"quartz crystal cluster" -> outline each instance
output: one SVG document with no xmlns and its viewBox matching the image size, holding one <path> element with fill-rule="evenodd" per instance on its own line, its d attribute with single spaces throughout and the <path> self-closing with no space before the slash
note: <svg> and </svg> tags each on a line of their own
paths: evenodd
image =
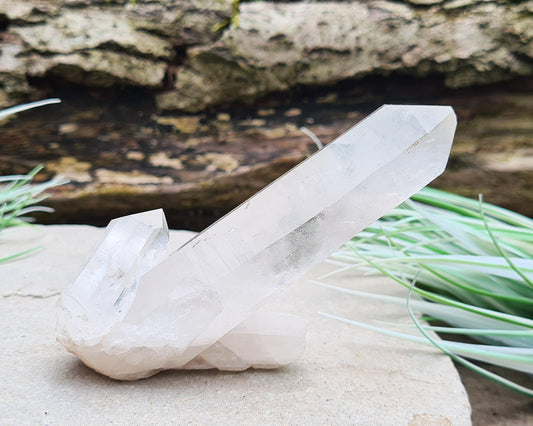
<svg viewBox="0 0 533 426">
<path fill-rule="evenodd" d="M 250 367 L 274 368 L 296 360 L 304 348 L 305 328 L 303 321 L 292 315 L 261 310 L 262 303 L 277 290 L 294 281 L 367 226 L 425 186 L 445 169 L 457 123 L 452 107 L 385 105 L 172 253 L 167 253 L 168 231 L 163 211 L 155 210 L 113 220 L 76 280 L 61 295 L 57 338 L 70 351 L 95 370 L 116 379 L 131 380 L 150 376 L 164 369 L 215 368 L 227 370 L 242 370 Z"/>
</svg>

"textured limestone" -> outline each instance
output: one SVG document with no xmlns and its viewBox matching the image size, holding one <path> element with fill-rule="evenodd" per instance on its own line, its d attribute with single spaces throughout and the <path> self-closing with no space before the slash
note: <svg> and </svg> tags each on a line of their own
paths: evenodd
<svg viewBox="0 0 533 426">
<path fill-rule="evenodd" d="M 82 11 L 65 9 L 59 16 L 49 19 L 45 23 L 15 28 L 13 32 L 19 36 L 27 48 L 45 54 L 67 54 L 82 50 L 106 47 L 110 49 L 118 49 L 141 56 L 168 59 L 172 54 L 172 47 L 171 43 L 162 38 L 149 34 L 139 35 L 135 27 L 126 19 L 122 16 L 114 14 L 104 8 L 95 9 L 89 8 Z"/>
<path fill-rule="evenodd" d="M 50 226 L 23 237 L 14 233 L 1 234 L 0 255 L 40 243 L 46 248 L 31 257 L 0 265 L 2 276 L 10 279 L 0 279 L 0 314 L 5 320 L 0 324 L 3 346 L 0 356 L 0 411 L 5 424 L 79 424 L 96 425 L 106 423 L 135 424 L 173 424 L 177 418 L 183 424 L 378 424 L 389 425 L 407 424 L 415 420 L 437 424 L 470 425 L 470 407 L 460 380 L 451 362 L 432 348 L 381 336 L 321 317 L 316 312 L 323 311 L 345 315 L 363 321 L 411 322 L 405 309 L 371 302 L 362 303 L 303 281 L 270 301 L 268 308 L 299 314 L 309 320 L 310 330 L 306 352 L 299 363 L 278 371 L 233 373 L 211 371 L 162 373 L 150 379 L 128 384 L 113 381 L 90 370 L 55 342 L 54 331 L 57 296 L 76 276 L 91 248 L 102 235 L 104 230 L 85 226 Z M 363 278 L 345 277 L 339 284 L 352 286 L 362 291 L 377 291 L 394 295 L 404 294 L 400 286 L 383 278 Z M 190 233 L 172 231 L 171 242 L 176 248 L 191 237 Z M 313 273 L 323 273 L 325 265 Z"/>
<path fill-rule="evenodd" d="M 6 27 L 0 34 L 2 57 L 13 57 L 13 47 L 19 49 L 15 67 L 9 67 L 5 74 L 6 84 L 0 86 L 0 101 L 5 104 L 15 103 L 22 94 L 37 93 L 30 76 L 45 80 L 37 87 L 50 86 L 49 77 L 83 86 L 140 86 L 150 89 L 149 97 L 156 96 L 160 109 L 195 111 L 226 102 L 249 102 L 272 92 L 287 90 L 302 86 L 329 85 L 370 75 L 388 75 L 394 72 L 416 76 L 441 75 L 449 87 L 462 87 L 499 81 L 532 74 L 533 19 L 531 0 L 514 1 L 426 0 L 387 1 L 271 2 L 258 1 L 237 3 L 230 0 L 164 0 L 77 1 L 5 0 L 0 5 L 0 22 Z M 104 58 L 104 65 L 96 58 Z"/>
<path fill-rule="evenodd" d="M 342 80 L 378 74 L 387 75 L 394 71 L 421 76 L 435 73 L 444 74 L 447 86 L 460 87 L 509 79 L 513 76 L 528 75 L 532 73 L 533 20 L 530 3 L 467 3 L 459 14 L 442 8 L 413 8 L 401 3 L 378 0 L 368 2 L 272 3 L 254 2 L 241 4 L 239 27 L 232 26 L 213 44 L 189 49 L 185 64 L 177 71 L 175 90 L 158 95 L 157 101 L 160 108 L 199 111 L 212 104 L 260 97 L 270 92 L 287 90 L 298 85 L 328 85 Z"/>
<path fill-rule="evenodd" d="M 0 75 L 5 75 L 7 83 L 0 85 L 0 103 L 11 103 L 21 95 L 36 91 L 29 87 L 26 77 L 49 77 L 86 86 L 106 87 L 113 85 L 138 86 L 151 89 L 162 87 L 166 71 L 176 56 L 175 49 L 186 45 L 210 43 L 220 35 L 220 29 L 230 20 L 232 8 L 230 0 L 176 1 L 161 1 L 139 0 L 134 3 L 127 1 L 113 1 L 107 2 L 95 0 L 87 2 L 65 0 L 50 2 L 18 0 L 6 0 L 0 4 L 0 21 L 6 21 L 8 26 L 0 46 L 3 61 L 7 56 L 10 65 L 0 65 Z"/>
<path fill-rule="evenodd" d="M 25 62 L 19 56 L 22 51 L 22 47 L 20 43 L 13 43 L 13 44 L 1 46 L 0 51 L 1 55 L 0 66 L 0 105 L 4 106 L 12 103 L 13 99 L 19 98 L 32 92 L 30 85 L 28 84 L 25 69 Z"/>
<path fill-rule="evenodd" d="M 80 52 L 63 55 L 63 54 L 43 58 L 36 55 L 28 56 L 26 60 L 26 71 L 28 76 L 37 77 L 42 77 L 46 75 L 54 76 L 61 76 L 65 81 L 103 87 L 111 86 L 118 83 L 151 88 L 161 86 L 166 70 L 165 62 L 149 60 L 138 57 L 132 57 L 124 53 L 118 52 L 93 50 L 86 52 Z"/>
<path fill-rule="evenodd" d="M 75 0 L 56 0 L 52 2 L 37 0 L 4 0 L 0 6 L 0 15 L 20 29 L 28 26 L 28 24 L 40 24 L 34 27 L 45 31 L 40 36 L 33 31 L 29 30 L 34 41 L 39 41 L 38 49 L 43 49 L 48 42 L 66 44 L 65 36 L 77 36 L 76 44 L 80 42 L 87 46 L 115 34 L 118 47 L 125 41 L 127 45 L 133 36 L 141 45 L 150 40 L 164 47 L 166 43 L 158 42 L 154 36 L 158 36 L 177 46 L 195 44 L 204 44 L 217 38 L 219 34 L 218 28 L 227 24 L 232 15 L 231 0 L 164 0 L 160 1 L 148 0 L 137 0 L 133 3 L 129 0 L 112 0 L 108 1 L 96 0 L 83 1 Z M 48 36 L 52 34 L 64 39 L 50 40 Z M 65 20 L 68 15 L 74 22 Z M 80 37 L 85 31 L 86 37 Z"/>
</svg>

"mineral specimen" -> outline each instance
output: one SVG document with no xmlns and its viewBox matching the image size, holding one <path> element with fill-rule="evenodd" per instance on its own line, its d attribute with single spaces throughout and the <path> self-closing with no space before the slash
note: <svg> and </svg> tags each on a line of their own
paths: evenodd
<svg viewBox="0 0 533 426">
<path fill-rule="evenodd" d="M 167 256 L 168 229 L 161 209 L 112 220 L 103 238 L 76 280 L 61 296 L 58 329 L 60 342 L 90 367 L 113 378 L 129 380 L 147 377 L 164 369 L 181 368 L 212 368 L 242 370 L 249 367 L 270 368 L 283 365 L 296 359 L 303 350 L 305 328 L 301 321 L 291 316 L 259 310 L 263 301 L 278 289 L 294 281 L 367 226 L 422 188 L 445 169 L 456 125 L 456 120 L 452 107 L 386 105 L 248 200 L 174 252 Z"/>
</svg>

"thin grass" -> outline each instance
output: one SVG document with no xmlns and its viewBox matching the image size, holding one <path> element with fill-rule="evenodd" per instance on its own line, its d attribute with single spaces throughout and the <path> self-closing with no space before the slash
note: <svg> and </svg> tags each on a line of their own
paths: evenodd
<svg viewBox="0 0 533 426">
<path fill-rule="evenodd" d="M 0 239 L 3 231 L 7 228 L 16 226 L 29 225 L 33 218 L 27 216 L 27 214 L 37 212 L 54 212 L 51 208 L 37 205 L 50 196 L 45 192 L 49 189 L 68 182 L 68 180 L 60 176 L 55 177 L 46 182 L 35 184 L 33 181 L 36 175 L 43 169 L 44 165 L 38 165 L 26 175 L 20 175 L 0 176 Z M 0 120 L 32 108 L 57 103 L 61 101 L 58 99 L 49 99 L 18 106 L 0 111 Z M 4 257 L 0 258 L 0 263 L 15 259 L 31 253 L 39 249 L 39 247 L 34 247 L 23 251 L 11 254 Z"/>
<path fill-rule="evenodd" d="M 458 362 L 488 377 L 529 396 L 533 396 L 533 391 L 497 375 L 465 359 L 478 360 L 533 374 L 533 221 L 525 216 L 485 203 L 434 189 L 427 188 L 368 228 L 331 257 L 330 262 L 336 266 L 336 270 L 318 279 L 316 283 L 360 297 L 372 298 L 386 302 L 406 304 L 405 299 L 381 295 L 361 293 L 327 284 L 336 274 L 360 267 L 369 273 L 382 273 L 409 289 L 415 299 L 407 298 L 407 308 L 416 327 L 424 337 L 418 337 L 360 323 L 343 318 L 347 322 L 399 337 L 432 344 Z M 430 334 L 431 329 L 445 335 L 450 333 L 467 335 L 481 343 L 461 343 L 435 338 Z M 446 323 L 450 326 L 441 328 L 424 325 L 413 315 L 412 308 Z"/>
</svg>

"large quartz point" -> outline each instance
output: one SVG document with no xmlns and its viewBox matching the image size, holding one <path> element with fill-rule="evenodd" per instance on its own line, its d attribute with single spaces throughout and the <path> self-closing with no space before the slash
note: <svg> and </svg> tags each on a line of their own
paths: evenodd
<svg viewBox="0 0 533 426">
<path fill-rule="evenodd" d="M 88 260 L 76 281 L 62 293 L 58 326 L 60 342 L 89 366 L 110 377 L 128 380 L 147 377 L 164 369 L 181 368 L 211 368 L 242 370 L 251 367 L 274 368 L 295 360 L 303 351 L 305 328 L 302 321 L 290 315 L 261 310 L 261 305 L 273 292 L 294 281 L 367 226 L 425 186 L 445 169 L 456 126 L 456 119 L 452 107 L 386 105 L 381 108 L 172 253 L 167 255 L 168 231 L 162 210 L 156 210 L 112 220 L 102 240 Z"/>
</svg>

